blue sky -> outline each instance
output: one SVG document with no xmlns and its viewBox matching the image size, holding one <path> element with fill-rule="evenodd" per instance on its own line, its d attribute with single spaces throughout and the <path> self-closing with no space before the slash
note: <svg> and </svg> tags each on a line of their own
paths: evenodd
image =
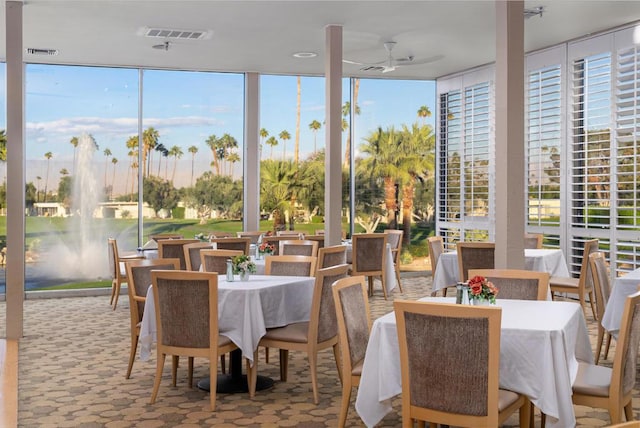
<svg viewBox="0 0 640 428">
<path fill-rule="evenodd" d="M 117 159 L 115 192 L 122 193 L 128 164 L 126 142 L 129 137 L 137 134 L 139 71 L 135 69 L 59 66 L 31 64 L 26 67 L 27 181 L 35 181 L 36 175 L 45 179 L 46 167 L 45 152 L 53 153 L 49 170 L 49 189 L 56 185 L 62 168 L 72 171 L 73 147 L 69 142 L 73 136 L 79 136 L 84 132 L 93 134 L 101 150 L 96 156 L 96 168 L 104 173 L 107 158 L 102 153 L 107 147 Z M 186 149 L 194 144 L 199 149 L 196 158 L 196 176 L 209 167 L 212 157 L 205 141 L 209 135 L 231 134 L 241 145 L 243 139 L 244 85 L 243 74 L 145 70 L 143 79 L 143 128 L 152 126 L 160 132 L 160 140 L 166 147 L 179 146 L 185 154 L 177 164 L 176 185 L 189 185 L 183 180 L 190 174 L 191 156 Z M 358 101 L 361 111 L 356 124 L 356 148 L 367 134 L 378 127 L 399 126 L 417 121 L 417 108 L 426 104 L 434 114 L 426 123 L 435 124 L 435 83 L 431 81 L 415 81 L 363 79 L 360 84 Z M 287 143 L 287 158 L 293 155 L 296 115 L 296 76 L 261 76 L 261 126 L 277 137 L 282 130 L 287 130 L 292 137 Z M 300 158 L 313 151 L 314 135 L 308 127 L 312 120 L 324 121 L 324 77 L 303 77 L 301 81 L 301 115 Z M 316 136 L 319 150 L 324 144 L 324 126 Z M 343 98 L 348 99 L 350 81 L 344 79 Z M 273 151 L 275 159 L 282 158 L 282 142 Z M 262 157 L 269 157 L 270 148 L 266 146 Z M 157 157 L 156 153 L 152 171 L 157 172 Z M 173 167 L 174 158 L 169 160 L 169 175 Z M 4 122 L 6 114 L 2 109 L 0 116 Z M 109 161 L 108 171 L 110 176 L 113 166 Z M 5 84 L 0 95 L 5 99 Z M 5 75 L 3 63 L 1 77 Z M 164 159 L 161 174 L 165 171 Z"/>
</svg>

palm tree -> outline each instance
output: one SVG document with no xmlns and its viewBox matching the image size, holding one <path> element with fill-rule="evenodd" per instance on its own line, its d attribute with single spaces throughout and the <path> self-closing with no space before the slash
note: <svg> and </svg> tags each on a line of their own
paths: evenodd
<svg viewBox="0 0 640 428">
<path fill-rule="evenodd" d="M 295 133 L 294 156 L 294 161 L 296 165 L 298 164 L 299 156 L 300 132 L 300 126 L 301 104 L 301 76 L 297 76 L 297 96 L 296 119 L 296 129 Z"/>
<path fill-rule="evenodd" d="M 228 155 L 227 159 L 230 164 L 229 173 L 230 176 L 232 176 L 233 166 L 235 163 L 240 161 L 241 159 L 238 153 L 237 152 L 233 152 Z"/>
<path fill-rule="evenodd" d="M 7 150 L 7 139 L 6 134 L 4 129 L 0 130 L 0 161 L 5 163 L 5 173 L 3 178 L 4 180 L 2 181 L 6 182 L 6 172 Z"/>
<path fill-rule="evenodd" d="M 269 132 L 264 128 L 261 128 L 259 132 L 259 134 L 262 140 L 261 143 L 264 143 L 264 140 L 269 136 Z"/>
<path fill-rule="evenodd" d="M 214 169 L 217 175 L 220 175 L 220 166 L 218 161 L 219 157 L 218 156 L 218 152 L 220 148 L 220 140 L 213 134 L 207 138 L 205 142 L 209 147 L 211 149 L 213 158 L 211 165 Z"/>
<path fill-rule="evenodd" d="M 148 127 L 143 133 L 143 144 L 144 148 L 143 153 L 143 162 L 147 162 L 143 167 L 143 176 L 147 178 L 150 174 L 150 169 L 151 163 L 152 151 L 157 146 L 158 142 L 160 136 L 158 131 L 152 127 Z"/>
<path fill-rule="evenodd" d="M 360 146 L 360 151 L 365 156 L 358 164 L 360 172 L 363 176 L 369 176 L 371 183 L 378 177 L 382 178 L 384 190 L 384 200 L 390 228 L 396 228 L 397 224 L 396 214 L 397 204 L 395 193 L 395 181 L 398 174 L 398 158 L 403 155 L 399 151 L 400 141 L 400 136 L 393 127 L 385 131 L 380 128 L 373 132 L 365 139 L 366 143 Z"/>
<path fill-rule="evenodd" d="M 106 189 L 107 185 L 107 173 L 109 157 L 113 156 L 112 155 L 112 153 L 109 148 L 105 148 L 105 149 L 103 152 L 103 153 L 105 157 L 105 162 L 104 181 L 104 186 Z"/>
<path fill-rule="evenodd" d="M 184 154 L 182 150 L 179 146 L 175 145 L 171 147 L 169 151 L 169 155 L 174 157 L 174 163 L 171 182 L 173 182 L 174 181 L 177 164 L 177 160 L 181 158 Z"/>
<path fill-rule="evenodd" d="M 129 165 L 127 169 L 127 175 L 124 188 L 125 190 L 125 195 L 128 188 L 129 173 L 133 174 L 134 169 L 132 164 L 135 162 L 138 155 L 138 136 L 132 136 L 127 140 L 126 145 L 127 149 L 129 149 L 127 154 L 129 158 Z M 132 175 L 132 188 L 135 181 L 135 176 Z"/>
<path fill-rule="evenodd" d="M 285 160 L 286 156 L 286 142 L 288 139 L 289 141 L 291 137 L 288 131 L 284 130 L 280 132 L 279 137 L 283 142 L 283 161 Z"/>
<path fill-rule="evenodd" d="M 60 174 L 63 176 L 69 175 L 69 171 L 65 168 L 63 168 L 60 170 Z"/>
<path fill-rule="evenodd" d="M 418 109 L 417 113 L 418 117 L 422 119 L 422 124 L 424 127 L 425 123 L 425 119 L 428 117 L 431 117 L 432 114 L 428 106 L 424 105 Z"/>
<path fill-rule="evenodd" d="M 77 147 L 79 143 L 79 142 L 78 138 L 74 136 L 74 137 L 71 138 L 70 143 L 74 148 L 73 153 L 73 158 L 72 173 L 75 173 L 75 169 L 76 157 Z"/>
<path fill-rule="evenodd" d="M 116 168 L 116 164 L 118 163 L 118 159 L 114 157 L 112 157 L 111 161 L 113 166 L 112 181 L 111 188 L 111 192 L 110 199 L 113 199 L 113 192 L 115 184 Z"/>
<path fill-rule="evenodd" d="M 273 222 L 274 230 L 280 229 L 285 223 L 285 213 L 288 213 L 291 207 L 290 202 L 292 194 L 292 189 L 295 183 L 296 169 L 291 161 L 285 161 L 281 162 L 273 161 L 267 161 L 260 167 L 260 173 L 261 177 L 260 181 L 261 191 L 260 190 L 261 205 L 265 210 L 273 212 Z"/>
<path fill-rule="evenodd" d="M 273 136 L 272 136 L 268 138 L 265 143 L 271 147 L 270 152 L 270 160 L 274 159 L 273 158 L 273 148 L 278 144 L 278 140 Z"/>
<path fill-rule="evenodd" d="M 160 178 L 160 173 L 162 156 L 163 157 L 167 158 L 168 154 L 168 150 L 162 143 L 158 143 L 155 147 L 154 151 L 159 152 L 161 156 L 159 157 L 158 164 L 158 168 L 157 177 Z"/>
<path fill-rule="evenodd" d="M 191 166 L 191 176 L 190 187 L 194 186 L 193 185 L 194 170 L 195 156 L 198 151 L 198 147 L 194 145 L 193 145 L 188 148 L 188 152 L 191 153 L 192 157 Z"/>
<path fill-rule="evenodd" d="M 229 157 L 232 153 L 238 146 L 238 142 L 234 137 L 227 133 L 225 133 L 220 139 L 220 144 L 221 148 L 219 152 L 221 162 L 227 160 L 227 168 L 229 169 L 228 174 L 232 176 L 231 169 L 231 164 L 229 161 Z"/>
<path fill-rule="evenodd" d="M 42 177 L 38 176 L 36 178 L 37 183 L 36 196 L 36 202 L 38 202 L 40 201 L 39 197 L 40 189 L 41 188 L 40 185 L 41 178 Z"/>
<path fill-rule="evenodd" d="M 317 152 L 316 141 L 317 136 L 317 132 L 321 129 L 322 124 L 318 121 L 314 119 L 309 125 L 309 129 L 313 132 L 314 138 L 314 153 Z"/>
<path fill-rule="evenodd" d="M 45 202 L 47 201 L 48 183 L 49 170 L 50 164 L 50 160 L 53 156 L 52 152 L 46 152 L 44 156 L 47 160 L 47 165 L 45 182 L 44 201 Z"/>
</svg>

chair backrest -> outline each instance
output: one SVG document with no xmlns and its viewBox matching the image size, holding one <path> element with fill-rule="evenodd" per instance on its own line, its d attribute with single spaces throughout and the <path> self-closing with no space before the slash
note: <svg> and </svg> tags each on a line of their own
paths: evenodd
<svg viewBox="0 0 640 428">
<path fill-rule="evenodd" d="M 198 243 L 185 244 L 183 248 L 185 255 L 185 262 L 187 270 L 196 271 L 200 270 L 201 262 L 200 251 L 204 249 L 211 249 L 213 245 L 209 242 L 196 242 Z"/>
<path fill-rule="evenodd" d="M 239 250 L 248 256 L 250 252 L 251 239 L 247 237 L 242 238 L 220 238 L 212 239 L 211 242 L 215 244 L 215 248 L 219 249 L 232 250 Z"/>
<path fill-rule="evenodd" d="M 440 255 L 444 252 L 444 246 L 442 237 L 438 236 L 434 236 L 427 238 L 431 268 L 432 276 L 435 272 Z"/>
<path fill-rule="evenodd" d="M 318 249 L 320 249 L 324 247 L 325 238 L 324 234 L 319 234 L 321 235 L 305 235 L 304 239 L 307 240 L 316 241 L 318 244 Z"/>
<path fill-rule="evenodd" d="M 318 241 L 302 240 L 289 240 L 283 240 L 279 242 L 279 255 L 300 255 L 317 257 L 318 251 Z"/>
<path fill-rule="evenodd" d="M 457 254 L 459 270 L 459 275 L 460 281 L 465 282 L 469 279 L 468 271 L 471 269 L 494 269 L 495 265 L 495 243 L 481 242 L 457 242 Z"/>
<path fill-rule="evenodd" d="M 540 233 L 525 233 L 524 238 L 524 249 L 542 249 L 544 235 Z"/>
<path fill-rule="evenodd" d="M 302 233 L 298 231 L 286 230 L 276 231 L 277 236 L 289 237 L 291 239 L 303 239 L 303 235 Z"/>
<path fill-rule="evenodd" d="M 325 233 L 325 229 L 315 229 L 314 233 L 316 234 L 314 235 L 324 235 Z"/>
<path fill-rule="evenodd" d="M 119 254 L 116 239 L 112 238 L 108 238 L 108 254 L 109 268 L 111 279 L 121 279 L 121 274 L 119 262 Z"/>
<path fill-rule="evenodd" d="M 180 270 L 187 270 L 184 248 L 183 248 L 185 244 L 199 243 L 200 241 L 196 239 L 161 239 L 157 241 L 158 243 L 158 258 L 176 258 L 180 259 Z"/>
<path fill-rule="evenodd" d="M 236 237 L 236 234 L 230 232 L 218 231 L 210 231 L 209 234 L 210 239 L 215 238 L 231 238 Z"/>
<path fill-rule="evenodd" d="M 270 255 L 280 255 L 279 250 L 280 252 L 280 243 L 281 241 L 290 240 L 290 237 L 269 236 L 265 236 L 262 240 L 262 243 L 267 243 L 273 246 L 273 253 Z"/>
<path fill-rule="evenodd" d="M 250 240 L 250 244 L 256 244 L 259 242 L 261 237 L 263 236 L 263 232 L 259 231 L 243 231 L 241 232 L 237 232 L 237 237 L 240 238 L 249 238 Z"/>
<path fill-rule="evenodd" d="M 501 314 L 501 307 L 477 306 L 395 300 L 394 307 L 396 315 L 402 378 L 402 404 L 403 420 L 409 420 L 414 411 L 420 412 L 420 419 L 433 423 L 460 426 L 498 426 L 499 365 Z"/>
<path fill-rule="evenodd" d="M 371 323 L 369 304 L 364 276 L 351 276 L 336 281 L 332 288 L 337 320 L 339 341 L 342 359 L 342 375 L 347 376 L 351 374 L 354 367 L 364 359 L 368 343 Z"/>
<path fill-rule="evenodd" d="M 292 276 L 314 276 L 317 262 L 317 257 L 293 255 L 287 256 L 283 255 L 276 256 L 265 256 L 265 275 Z"/>
<path fill-rule="evenodd" d="M 370 273 L 374 275 L 378 275 L 382 274 L 385 265 L 387 252 L 386 250 L 387 238 L 387 234 L 381 233 L 375 233 L 371 234 L 354 234 L 352 237 L 352 256 L 353 274 L 358 275 L 362 274 L 367 275 Z"/>
<path fill-rule="evenodd" d="M 215 272 L 222 275 L 226 274 L 227 264 L 227 260 L 239 255 L 245 254 L 239 250 L 228 250 L 209 249 L 200 251 L 201 265 L 203 272 Z"/>
<path fill-rule="evenodd" d="M 628 393 L 633 389 L 636 382 L 636 373 L 638 350 L 640 343 L 640 290 L 626 298 L 620 328 L 617 339 L 609 395 L 611 397 L 617 393 L 618 398 Z"/>
<path fill-rule="evenodd" d="M 346 259 L 347 247 L 344 245 L 336 245 L 327 247 L 319 248 L 318 253 L 318 261 L 317 265 L 318 269 L 321 269 L 347 263 Z"/>
<path fill-rule="evenodd" d="M 584 245 L 583 258 L 581 263 L 581 267 L 578 287 L 581 292 L 589 291 L 593 289 L 593 276 L 590 265 L 589 260 L 589 256 L 593 253 L 599 251 L 599 243 L 598 239 L 586 240 Z"/>
<path fill-rule="evenodd" d="M 550 273 L 525 270 L 509 269 L 471 269 L 469 272 L 469 278 L 479 275 L 484 277 L 495 285 L 499 289 L 496 299 L 540 300 L 546 300 L 550 297 L 549 288 Z"/>
<path fill-rule="evenodd" d="M 176 258 L 159 259 L 138 259 L 125 262 L 128 280 L 128 291 L 132 328 L 140 322 L 141 322 L 145 304 L 147 291 L 152 282 L 151 275 L 151 270 L 179 270 L 180 266 L 180 260 Z"/>
<path fill-rule="evenodd" d="M 598 251 L 589 255 L 589 261 L 592 274 L 595 292 L 597 313 L 599 320 L 602 320 L 606 306 L 608 302 L 611 293 L 610 274 L 610 269 L 603 252 Z"/>
<path fill-rule="evenodd" d="M 158 234 L 154 234 L 149 236 L 149 239 L 156 241 L 163 239 L 183 239 L 183 235 L 178 233 L 160 233 Z"/>
<path fill-rule="evenodd" d="M 335 281 L 348 277 L 348 265 L 345 264 L 323 269 L 318 269 L 316 273 L 309 324 L 308 337 L 309 342 L 318 344 L 337 337 L 338 332 L 337 327 L 336 311 L 333 298 L 332 287 Z"/>
<path fill-rule="evenodd" d="M 385 229 L 384 232 L 387 236 L 387 241 L 391 248 L 394 259 L 394 263 L 397 263 L 399 255 L 400 255 L 402 247 L 402 243 L 404 232 L 403 230 Z"/>
<path fill-rule="evenodd" d="M 217 274 L 204 272 L 153 270 L 151 274 L 154 291 L 154 300 L 156 312 L 157 342 L 158 353 L 164 352 L 175 355 L 175 352 L 163 351 L 168 347 L 201 350 L 203 357 L 207 355 L 206 350 L 217 349 L 218 329 Z"/>
</svg>

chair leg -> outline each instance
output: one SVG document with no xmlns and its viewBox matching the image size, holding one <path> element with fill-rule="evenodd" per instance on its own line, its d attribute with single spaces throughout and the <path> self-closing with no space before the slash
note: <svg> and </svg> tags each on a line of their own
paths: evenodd
<svg viewBox="0 0 640 428">
<path fill-rule="evenodd" d="M 519 422 L 521 427 L 534 426 L 528 424 L 533 416 L 533 405 L 527 398 L 524 404 L 519 410 Z"/>
<path fill-rule="evenodd" d="M 163 369 L 166 356 L 165 354 L 160 354 L 157 361 L 156 366 L 156 372 L 155 377 L 150 404 L 154 404 L 157 396 L 162 376 Z"/>
<path fill-rule="evenodd" d="M 210 399 L 211 411 L 215 413 L 216 407 L 217 383 L 217 358 L 214 354 L 215 358 L 209 358 L 210 372 Z"/>
<path fill-rule="evenodd" d="M 131 337 L 131 347 L 130 354 L 126 376 L 126 379 L 129 379 L 131 374 L 132 369 L 135 358 L 137 348 L 138 340 L 138 335 L 136 334 L 132 334 Z"/>
<path fill-rule="evenodd" d="M 594 320 L 599 321 L 598 318 L 596 311 L 595 304 L 594 294 L 593 291 L 590 291 L 589 294 L 589 299 L 592 312 Z"/>
<path fill-rule="evenodd" d="M 334 357 L 336 364 L 338 375 L 341 382 L 342 383 L 343 383 L 341 362 L 340 351 L 339 345 L 336 343 L 333 347 Z"/>
<path fill-rule="evenodd" d="M 633 412 L 632 401 L 631 401 L 625 405 L 624 408 L 625 416 L 627 421 L 633 421 L 634 419 Z"/>
<path fill-rule="evenodd" d="M 193 375 L 194 361 L 194 357 L 188 357 L 188 387 L 192 389 L 193 383 Z"/>
<path fill-rule="evenodd" d="M 370 276 L 368 276 L 369 293 L 369 297 L 373 296 L 373 278 Z"/>
<path fill-rule="evenodd" d="M 445 297 L 447 296 L 447 292 L 448 288 L 446 287 L 442 289 L 442 296 Z"/>
<path fill-rule="evenodd" d="M 172 386 L 176 388 L 177 380 L 177 370 L 179 363 L 179 356 L 173 355 L 172 358 Z"/>
<path fill-rule="evenodd" d="M 611 334 L 607 334 L 607 339 L 605 347 L 604 358 L 607 359 L 612 339 L 612 335 Z"/>
<path fill-rule="evenodd" d="M 312 383 L 312 387 L 314 402 L 316 405 L 319 404 L 318 379 L 317 381 L 317 352 L 309 352 L 308 355 L 310 370 L 310 374 Z"/>
<path fill-rule="evenodd" d="M 269 348 L 267 347 L 265 347 L 265 363 L 268 364 L 269 362 Z"/>
<path fill-rule="evenodd" d="M 387 300 L 387 296 L 386 283 L 385 278 L 383 273 L 380 277 L 382 289 L 385 300 Z"/>
<path fill-rule="evenodd" d="M 116 288 L 114 298 L 113 306 L 113 310 L 115 310 L 117 306 L 118 300 L 121 290 L 121 286 L 122 282 L 116 281 Z"/>
<path fill-rule="evenodd" d="M 113 305 L 113 301 L 115 296 L 115 291 L 117 286 L 116 285 L 116 279 L 113 279 L 112 282 L 112 286 L 110 299 L 110 303 L 108 303 L 112 306 Z"/>
<path fill-rule="evenodd" d="M 603 341 L 604 335 L 604 329 L 599 323 L 598 327 L 597 342 L 596 346 L 595 359 L 595 364 L 598 365 L 602 348 Z"/>
<path fill-rule="evenodd" d="M 351 379 L 351 375 L 347 376 L 346 373 L 343 381 L 342 390 L 341 405 L 339 417 L 339 421 L 338 428 L 344 428 L 346 421 L 348 410 L 350 404 L 351 392 L 352 388 Z"/>
<path fill-rule="evenodd" d="M 395 266 L 395 270 L 396 278 L 399 289 L 401 293 L 403 293 L 403 289 L 401 283 L 400 277 L 400 273 L 399 264 L 396 264 Z"/>
<path fill-rule="evenodd" d="M 280 375 L 282 383 L 287 381 L 288 367 L 288 350 L 281 349 L 280 352 Z"/>
<path fill-rule="evenodd" d="M 252 367 L 248 358 L 246 361 L 246 367 L 249 395 L 250 398 L 254 398 L 256 390 L 258 365 L 258 354 L 257 349 L 254 353 L 254 363 Z"/>
</svg>

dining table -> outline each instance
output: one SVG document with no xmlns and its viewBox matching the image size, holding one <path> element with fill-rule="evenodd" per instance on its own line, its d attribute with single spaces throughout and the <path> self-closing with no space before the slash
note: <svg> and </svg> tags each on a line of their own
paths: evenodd
<svg viewBox="0 0 640 428">
<path fill-rule="evenodd" d="M 623 314 L 625 301 L 628 296 L 638 291 L 640 284 L 640 267 L 622 276 L 617 277 L 613 282 L 610 295 L 601 322 L 602 327 L 616 337 L 619 331 Z"/>
<path fill-rule="evenodd" d="M 558 249 L 525 249 L 525 269 L 533 271 L 546 272 L 551 276 L 566 277 L 570 276 L 567 264 L 562 250 Z M 438 291 L 447 287 L 455 285 L 460 280 L 457 251 L 442 253 L 439 257 L 433 277 L 432 291 L 434 294 Z"/>
<path fill-rule="evenodd" d="M 547 426 L 552 427 L 575 427 L 576 423 L 572 400 L 572 385 L 578 372 L 578 361 L 593 362 L 593 357 L 586 323 L 581 306 L 577 302 L 555 301 L 534 301 L 497 299 L 495 304 L 502 308 L 500 347 L 500 387 L 528 396 L 535 406 L 547 415 Z M 372 326 L 364 360 L 355 406 L 357 412 L 367 427 L 374 427 L 392 410 L 392 399 L 402 393 L 399 347 L 395 313 L 390 312 L 375 320 Z M 454 303 L 455 298 L 425 297 L 419 301 Z"/>
<path fill-rule="evenodd" d="M 247 392 L 246 376 L 242 376 L 242 356 L 254 364 L 254 352 L 258 347 L 258 343 L 268 328 L 282 327 L 294 323 L 309 321 L 315 277 L 251 275 L 247 281 L 240 281 L 238 276 L 231 282 L 227 281 L 221 274 L 218 278 L 218 303 L 219 333 L 229 338 L 240 349 L 232 352 L 231 375 L 218 375 L 217 387 L 219 392 Z M 156 320 L 153 296 L 153 287 L 149 286 L 147 293 L 140 332 L 140 359 L 144 361 L 150 358 L 152 344 L 156 339 Z M 266 389 L 274 384 L 271 379 L 259 375 L 256 390 Z M 201 389 L 209 390 L 208 378 L 197 383 Z"/>
</svg>

